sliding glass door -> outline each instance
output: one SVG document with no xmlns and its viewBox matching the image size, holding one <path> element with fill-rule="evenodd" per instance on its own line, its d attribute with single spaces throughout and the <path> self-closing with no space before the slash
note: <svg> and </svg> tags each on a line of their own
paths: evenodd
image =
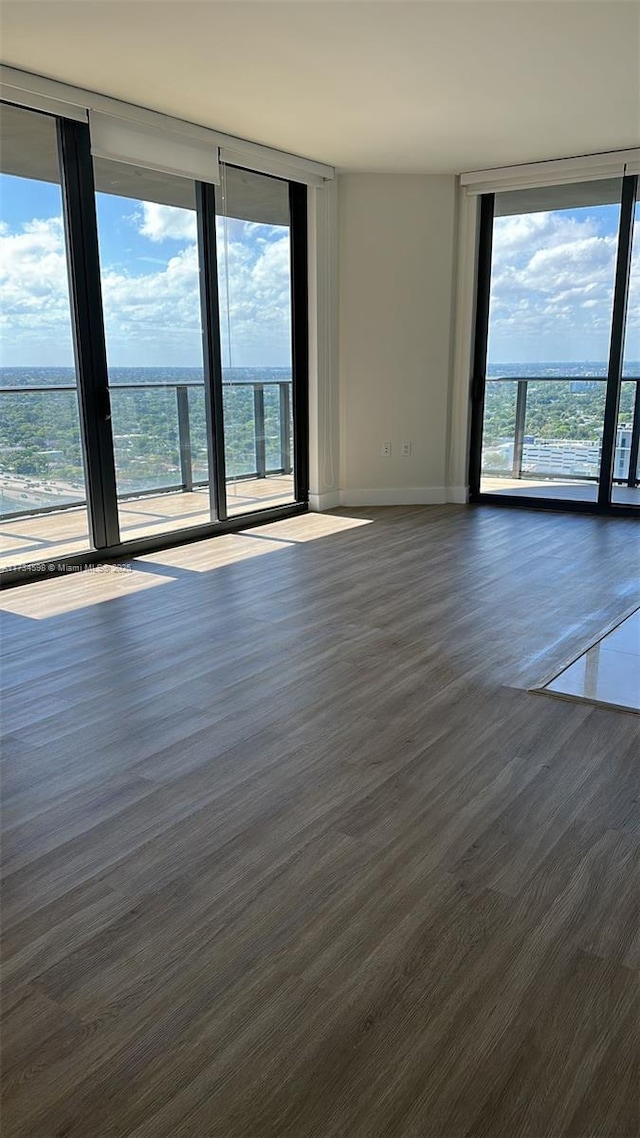
<svg viewBox="0 0 640 1138">
<path fill-rule="evenodd" d="M 637 258 L 629 269 L 636 178 L 614 179 L 499 193 L 482 198 L 477 319 L 474 368 L 471 479 L 473 497 L 539 504 L 571 506 L 640 505 L 640 491 L 637 487 L 637 444 L 640 416 L 637 394 L 640 365 L 633 357 L 637 302 L 634 298 Z M 621 367 L 622 336 L 628 326 L 627 345 Z"/>
<path fill-rule="evenodd" d="M 4 255 L 4 321 L 0 429 L 0 504 L 3 544 L 1 568 L 10 574 L 49 571 L 107 553 L 136 552 L 234 527 L 234 518 L 272 517 L 306 504 L 306 384 L 307 378 L 306 187 L 224 164 L 221 185 L 216 187 L 217 164 L 206 149 L 201 156 L 212 182 L 181 176 L 169 169 L 182 154 L 181 143 L 167 159 L 152 130 L 149 166 L 109 154 L 113 133 L 92 153 L 92 125 L 3 104 L 0 126 L 1 243 Z"/>
</svg>

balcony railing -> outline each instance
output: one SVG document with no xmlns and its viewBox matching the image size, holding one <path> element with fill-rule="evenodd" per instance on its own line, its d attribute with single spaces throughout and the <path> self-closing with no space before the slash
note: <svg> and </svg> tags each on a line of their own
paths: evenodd
<svg viewBox="0 0 640 1138">
<path fill-rule="evenodd" d="M 598 481 L 600 464 L 601 439 L 552 437 L 540 434 L 540 428 L 527 430 L 527 413 L 530 408 L 530 386 L 541 384 L 577 384 L 581 390 L 574 391 L 577 400 L 587 389 L 586 385 L 600 384 L 602 389 L 601 407 L 598 411 L 599 423 L 603 423 L 606 376 L 505 376 L 487 376 L 485 394 L 485 423 L 482 460 L 482 475 L 515 479 Z M 640 376 L 623 377 L 622 383 L 636 386 L 629 407 L 630 425 L 618 423 L 614 459 L 614 482 L 634 489 L 640 482 L 639 462 L 640 440 Z M 491 407 L 492 389 L 496 395 L 504 384 L 513 384 L 513 403 L 509 415 L 509 429 L 505 429 L 504 408 Z M 553 469 L 553 460 L 558 462 L 557 468 Z M 538 419 L 543 412 L 538 407 Z"/>
<path fill-rule="evenodd" d="M 110 390 L 118 495 L 122 499 L 166 491 L 191 491 L 209 483 L 204 385 L 192 382 L 175 383 L 112 384 Z M 56 385 L 0 387 L 4 442 L 0 470 L 1 516 L 16 517 L 86 504 L 76 385 Z M 292 473 L 291 382 L 282 380 L 222 382 L 227 483 Z M 30 397 L 26 407 L 17 406 L 15 397 Z"/>
</svg>

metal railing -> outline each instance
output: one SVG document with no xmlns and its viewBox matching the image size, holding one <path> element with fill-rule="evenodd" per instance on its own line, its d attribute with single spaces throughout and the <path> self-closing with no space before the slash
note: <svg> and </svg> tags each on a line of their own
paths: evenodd
<svg viewBox="0 0 640 1138">
<path fill-rule="evenodd" d="M 291 381 L 287 380 L 223 382 L 223 397 L 227 483 L 292 473 Z M 170 427 L 171 443 L 175 443 L 179 480 L 168 485 L 143 485 L 117 492 L 120 500 L 146 494 L 176 491 L 188 492 L 208 484 L 208 477 L 198 477 L 198 451 L 207 454 L 204 407 L 204 384 L 195 382 L 176 383 L 141 383 L 111 384 L 109 391 L 115 410 L 114 419 L 118 421 L 117 396 L 121 393 L 175 393 L 175 419 Z M 75 384 L 0 386 L 0 396 L 78 394 Z M 84 493 L 72 500 L 43 505 L 25 505 L 23 509 L 0 515 L 16 517 L 74 507 L 85 503 Z M 195 424 L 189 394 L 203 393 L 202 412 Z M 122 467 L 123 440 L 132 436 L 114 434 L 117 470 L 119 453 Z M 29 475 L 18 475 L 4 465 L 2 475 L 29 483 Z M 76 462 L 79 478 L 83 478 L 81 450 L 78 433 Z M 56 477 L 54 472 L 38 476 L 38 483 L 31 479 L 31 485 L 44 487 L 43 479 Z M 202 436 L 199 447 L 194 444 L 194 425 Z M 245 395 L 242 409 L 233 405 L 243 391 Z M 77 404 L 73 404 L 72 417 L 78 423 Z M 248 411 L 251 425 L 247 440 Z M 243 422 L 239 421 L 238 412 L 244 415 Z M 166 438 L 159 443 L 166 445 L 170 439 Z M 273 430 L 267 434 L 268 422 Z"/>
<path fill-rule="evenodd" d="M 607 376 L 486 376 L 485 387 L 485 414 L 486 410 L 486 388 L 493 383 L 511 383 L 517 385 L 513 439 L 512 465 L 510 469 L 492 469 L 485 466 L 483 457 L 482 474 L 520 479 L 532 476 L 541 480 L 561 479 L 598 482 L 599 473 L 570 473 L 563 471 L 523 471 L 523 467 L 526 439 L 526 420 L 529 383 L 600 383 L 606 386 Z M 622 383 L 635 383 L 630 444 L 629 448 L 616 446 L 615 461 L 622 457 L 626 470 L 624 476 L 614 476 L 613 481 L 620 484 L 625 483 L 630 488 L 635 488 L 640 482 L 638 463 L 640 448 L 640 376 L 623 376 Z M 563 440 L 554 440 L 559 444 L 586 443 L 590 440 Z"/>
</svg>

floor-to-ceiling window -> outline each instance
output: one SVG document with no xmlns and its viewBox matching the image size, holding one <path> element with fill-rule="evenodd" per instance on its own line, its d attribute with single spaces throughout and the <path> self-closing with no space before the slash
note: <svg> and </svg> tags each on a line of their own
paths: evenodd
<svg viewBox="0 0 640 1138">
<path fill-rule="evenodd" d="M 261 506 L 294 501 L 295 493 L 293 472 L 292 323 L 291 225 L 288 183 L 223 164 L 217 199 L 217 237 L 223 389 L 223 407 L 228 513 L 240 514 Z"/>
<path fill-rule="evenodd" d="M 584 507 L 640 506 L 640 491 L 637 487 L 637 439 L 640 428 L 639 384 L 640 352 L 637 342 L 637 247 L 629 270 L 633 241 L 636 177 L 615 178 L 502 192 L 482 197 L 477 320 L 474 369 L 471 477 L 473 498 Z M 626 348 L 622 365 L 622 343 L 626 332 Z"/>
<path fill-rule="evenodd" d="M 621 394 L 617 430 L 612 497 L 613 503 L 626 503 L 631 496 L 635 502 L 640 501 L 640 462 L 639 458 L 640 444 L 640 201 L 636 200 L 634 212 L 633 235 L 629 281 L 627 315 L 624 338 Z"/>
<path fill-rule="evenodd" d="M 178 172 L 186 140 L 168 133 L 169 157 L 164 160 L 162 134 L 133 135 L 133 146 L 150 147 L 148 164 L 131 155 L 131 123 L 80 114 L 74 120 L 2 103 L 0 127 L 0 239 L 3 255 L 3 353 L 0 380 L 0 516 L 2 570 L 18 576 L 34 564 L 39 572 L 126 550 L 137 552 L 183 538 L 203 536 L 234 525 L 234 516 L 263 518 L 306 506 L 306 455 L 306 186 L 224 163 L 220 179 L 216 152 L 198 142 L 195 177 Z"/>
<path fill-rule="evenodd" d="M 119 527 L 121 540 L 193 526 L 215 520 L 211 507 L 201 309 L 195 183 L 191 180 L 99 158 L 94 163 L 102 293 L 117 490 Z"/>
<path fill-rule="evenodd" d="M 85 472 L 73 338 L 56 121 L 49 116 L 0 103 L 0 245 L 2 300 L 2 333 L 0 340 L 0 568 L 6 570 L 30 560 L 39 561 L 90 548 L 91 542 L 86 504 Z"/>
</svg>

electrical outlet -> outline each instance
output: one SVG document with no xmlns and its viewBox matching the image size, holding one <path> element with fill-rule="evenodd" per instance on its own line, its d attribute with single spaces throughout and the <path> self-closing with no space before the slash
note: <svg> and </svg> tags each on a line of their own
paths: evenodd
<svg viewBox="0 0 640 1138">
<path fill-rule="evenodd" d="M 383 442 L 381 445 L 381 456 L 386 457 L 390 457 L 392 452 L 392 446 L 391 442 Z"/>
<path fill-rule="evenodd" d="M 401 451 L 402 457 L 409 457 L 411 454 L 411 447 L 412 445 L 410 441 L 406 441 L 402 443 Z"/>
</svg>

